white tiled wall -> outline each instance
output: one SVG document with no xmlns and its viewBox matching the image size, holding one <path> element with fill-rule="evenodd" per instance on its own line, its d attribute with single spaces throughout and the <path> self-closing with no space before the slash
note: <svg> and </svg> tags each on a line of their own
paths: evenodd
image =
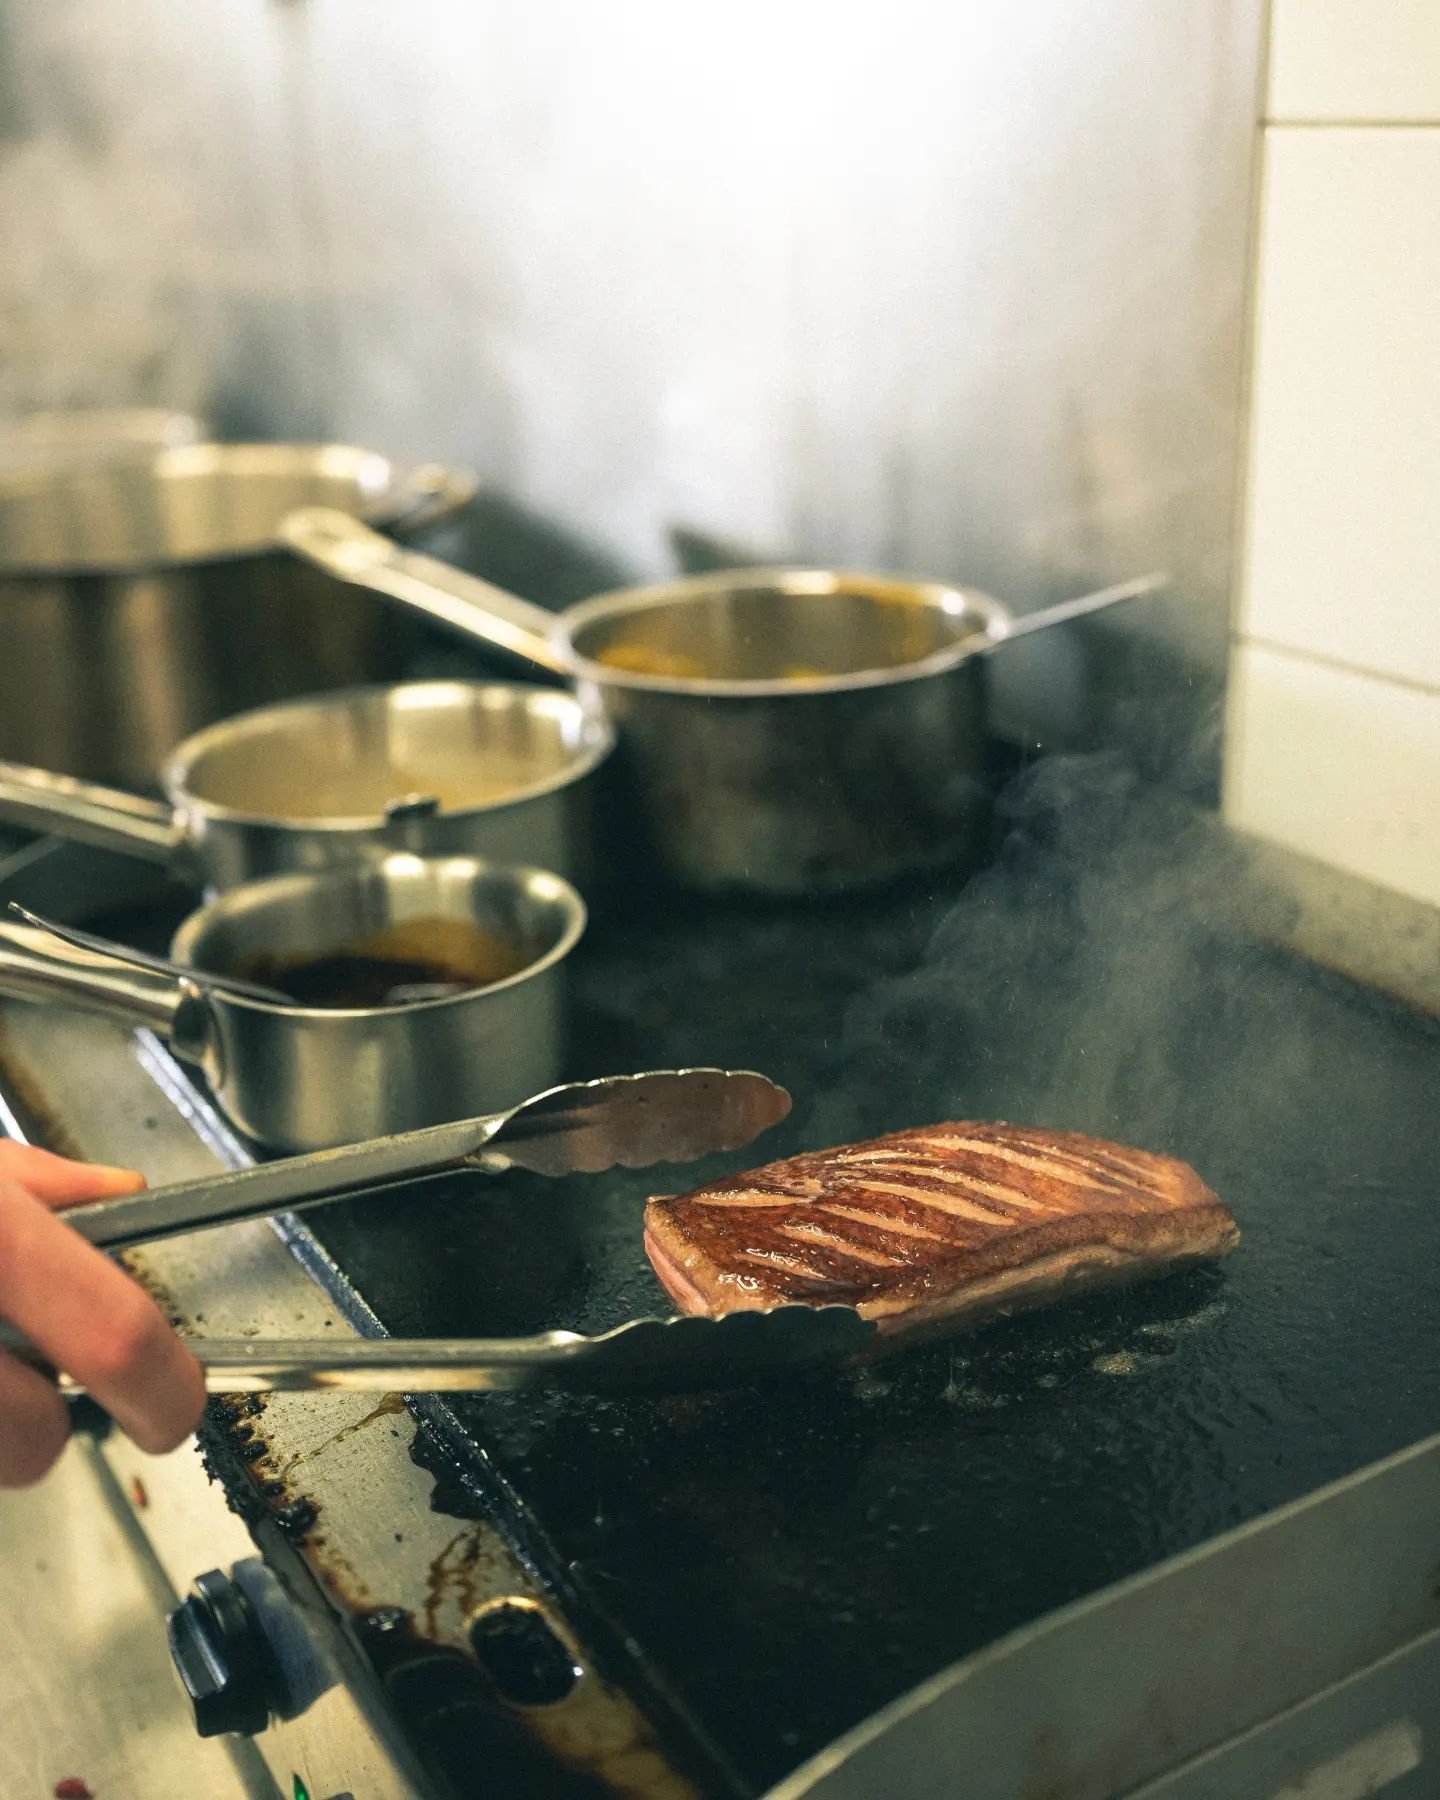
<svg viewBox="0 0 1440 1800">
<path fill-rule="evenodd" d="M 1225 809 L 1233 823 L 1401 893 L 1440 906 L 1440 0 L 1275 0 L 1258 237 L 1250 449 L 1227 746 Z"/>
<path fill-rule="evenodd" d="M 1232 660 L 1230 728 L 1233 751 L 1228 799 L 1232 812 L 1251 832 L 1440 907 L 1440 857 L 1436 857 L 1440 802 L 1440 696 L 1426 690 L 1361 675 L 1279 649 L 1242 642 Z"/>
<path fill-rule="evenodd" d="M 1272 0 L 1267 117 L 1272 121 L 1433 121 L 1440 113 L 1440 4 L 1435 0 Z"/>
</svg>

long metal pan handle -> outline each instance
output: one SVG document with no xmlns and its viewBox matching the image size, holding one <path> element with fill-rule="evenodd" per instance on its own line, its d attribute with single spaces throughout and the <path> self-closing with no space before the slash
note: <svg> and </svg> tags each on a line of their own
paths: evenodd
<svg viewBox="0 0 1440 1800">
<path fill-rule="evenodd" d="M 59 1001 L 125 1026 L 148 1028 L 172 1039 L 177 1054 L 197 1055 L 195 1032 L 179 1027 L 185 1011 L 193 1011 L 193 1024 L 199 1026 L 207 1012 L 203 998 L 183 983 L 131 968 L 115 960 L 69 948 L 45 932 L 18 925 L 0 924 L 0 993 L 19 999 Z"/>
<path fill-rule="evenodd" d="M 985 648 L 997 651 L 1016 639 L 1102 611 L 1127 601 L 1163 591 L 1171 585 L 1171 576 L 1162 572 L 1157 572 L 1115 585 L 1011 619 L 1004 632 Z"/>
<path fill-rule="evenodd" d="M 245 999 L 271 1006 L 290 1007 L 295 1003 L 282 990 L 227 974 L 195 970 L 166 958 L 51 920 L 31 911 L 16 901 L 10 901 L 7 911 L 55 942 L 52 954 L 61 955 L 60 945 L 124 965 L 174 980 L 189 981 L 200 991 Z"/>
<path fill-rule="evenodd" d="M 0 820 L 49 833 L 107 851 L 116 851 L 163 864 L 173 861 L 183 842 L 183 832 L 167 805 L 122 791 L 26 765 L 0 761 Z"/>
<path fill-rule="evenodd" d="M 67 1208 L 66 1220 L 92 1243 L 117 1250 L 162 1237 L 324 1204 L 333 1200 L 472 1165 L 494 1173 L 517 1167 L 550 1176 L 691 1161 L 703 1155 L 743 1147 L 789 1112 L 790 1098 L 783 1088 L 752 1071 L 694 1069 L 652 1071 L 553 1088 L 501 1113 L 455 1121 L 113 1199 Z"/>
<path fill-rule="evenodd" d="M 403 548 L 349 515 L 331 509 L 312 507 L 291 512 L 281 523 L 278 534 L 290 550 L 342 581 L 380 593 L 454 632 L 513 654 L 556 675 L 569 676 L 571 664 L 554 640 L 555 615 L 506 591 L 431 557 Z"/>
</svg>

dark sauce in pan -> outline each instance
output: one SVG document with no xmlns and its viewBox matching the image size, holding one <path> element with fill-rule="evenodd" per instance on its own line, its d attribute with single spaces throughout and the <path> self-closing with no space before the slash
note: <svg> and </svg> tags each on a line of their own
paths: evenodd
<svg viewBox="0 0 1440 1800">
<path fill-rule="evenodd" d="M 544 951 L 461 921 L 430 919 L 396 923 L 339 946 L 306 953 L 256 955 L 244 960 L 235 973 L 275 988 L 303 1007 L 326 1009 L 378 1008 L 446 998 L 495 984 L 517 974 L 536 960 Z"/>
</svg>

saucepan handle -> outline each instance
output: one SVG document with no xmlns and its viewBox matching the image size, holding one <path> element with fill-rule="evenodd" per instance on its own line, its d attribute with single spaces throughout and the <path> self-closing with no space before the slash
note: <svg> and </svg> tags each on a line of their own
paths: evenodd
<svg viewBox="0 0 1440 1800">
<path fill-rule="evenodd" d="M 195 1056 L 203 1039 L 203 1021 L 208 1011 L 203 997 L 184 983 L 131 968 L 112 959 L 73 950 L 46 933 L 27 927 L 0 923 L 0 994 L 27 1000 L 55 1000 L 126 1026 L 151 1029 L 173 1040 L 177 1053 Z"/>
<path fill-rule="evenodd" d="M 977 654 L 1001 649 L 1014 640 L 1111 608 L 1125 602 L 1163 591 L 1171 585 L 1171 578 L 1167 573 L 1157 572 L 1120 583 L 1020 616 L 1012 616 L 1001 630 L 977 646 Z"/>
<path fill-rule="evenodd" d="M 568 676 L 571 664 L 557 641 L 555 615 L 496 586 L 441 561 L 401 547 L 353 517 L 333 509 L 314 507 L 293 511 L 282 522 L 278 533 L 287 548 L 342 581 L 374 591 L 465 637 L 508 652 L 557 675 Z"/>
<path fill-rule="evenodd" d="M 163 864 L 172 862 L 183 845 L 184 835 L 168 805 L 116 789 L 21 764 L 0 761 L 0 820 L 67 838 L 105 851 L 116 851 Z"/>
</svg>

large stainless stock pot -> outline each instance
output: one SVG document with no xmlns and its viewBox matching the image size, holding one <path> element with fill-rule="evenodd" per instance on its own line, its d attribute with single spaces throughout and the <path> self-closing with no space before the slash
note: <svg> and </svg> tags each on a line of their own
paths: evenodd
<svg viewBox="0 0 1440 1800">
<path fill-rule="evenodd" d="M 0 470 L 0 757 L 139 789 L 150 788 L 167 751 L 202 726 L 247 708 L 318 690 L 394 678 L 412 634 L 391 608 L 338 596 L 334 582 L 277 550 L 277 524 L 296 505 L 318 503 L 392 531 L 413 534 L 455 511 L 474 491 L 469 477 L 444 469 L 408 466 L 348 445 L 200 444 L 163 449 L 149 458 L 46 460 Z"/>
</svg>

